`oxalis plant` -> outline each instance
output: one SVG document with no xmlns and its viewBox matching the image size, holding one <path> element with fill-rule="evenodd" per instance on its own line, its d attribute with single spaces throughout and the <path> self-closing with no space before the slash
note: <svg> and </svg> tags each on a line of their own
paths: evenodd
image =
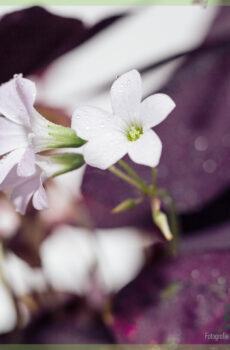
<svg viewBox="0 0 230 350">
<path fill-rule="evenodd" d="M 137 198 L 127 199 L 113 208 L 113 213 L 117 213 L 131 209 L 141 203 L 145 197 L 149 197 L 153 220 L 167 240 L 175 243 L 178 231 L 177 221 L 172 200 L 169 194 L 163 189 L 157 187 L 157 167 L 160 160 L 162 149 L 161 140 L 152 128 L 162 122 L 171 112 L 175 108 L 175 104 L 169 96 L 159 93 L 148 97 L 142 103 L 142 83 L 140 75 L 135 69 L 117 78 L 111 87 L 111 96 L 112 112 L 109 113 L 97 107 L 81 106 L 74 111 L 70 128 L 65 127 L 52 123 L 39 114 L 34 107 L 36 92 L 35 84 L 21 75 L 16 75 L 8 82 L 0 86 L 0 156 L 4 156 L 0 159 L 0 190 L 10 190 L 12 202 L 19 213 L 25 214 L 27 206 L 31 199 L 35 209 L 40 210 L 48 208 L 48 201 L 43 184 L 47 178 L 59 175 L 81 167 L 84 163 L 97 168 L 109 171 L 140 191 L 140 196 Z M 147 184 L 122 158 L 127 154 L 136 163 L 152 168 L 152 185 Z M 163 200 L 168 207 L 169 222 L 161 207 Z M 76 153 L 68 152 L 68 148 L 76 148 L 80 150 Z M 58 152 L 59 148 L 66 149 L 66 153 Z M 114 164 L 120 164 L 120 169 Z M 175 244 L 171 248 L 175 250 Z"/>
</svg>

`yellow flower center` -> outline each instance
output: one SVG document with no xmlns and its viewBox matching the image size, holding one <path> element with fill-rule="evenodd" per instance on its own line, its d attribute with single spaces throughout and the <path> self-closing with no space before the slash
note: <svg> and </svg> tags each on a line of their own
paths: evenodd
<svg viewBox="0 0 230 350">
<path fill-rule="evenodd" d="M 127 133 L 127 137 L 129 141 L 135 141 L 139 139 L 142 134 L 143 136 L 143 128 L 140 126 L 136 125 L 132 125 L 128 130 Z"/>
</svg>

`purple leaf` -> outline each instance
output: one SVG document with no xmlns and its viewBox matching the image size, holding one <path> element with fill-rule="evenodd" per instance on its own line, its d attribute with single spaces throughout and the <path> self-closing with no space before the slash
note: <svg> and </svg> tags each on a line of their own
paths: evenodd
<svg viewBox="0 0 230 350">
<path fill-rule="evenodd" d="M 77 19 L 67 18 L 52 14 L 40 7 L 32 7 L 7 14 L 0 20 L 0 39 L 1 55 L 0 82 L 8 81 L 16 73 L 22 73 L 26 75 L 37 72 L 42 69 L 48 64 L 58 57 L 81 44 L 123 16 L 110 17 L 103 20 L 91 27 L 87 27 L 83 22 Z"/>
<path fill-rule="evenodd" d="M 224 319 L 224 315 L 226 311 L 226 306 L 230 301 L 230 282 L 229 271 L 230 256 L 229 252 L 223 253 L 217 253 L 213 252 L 202 254 L 192 254 L 172 260 L 159 262 L 156 266 L 147 269 L 132 283 L 117 295 L 115 299 L 114 312 L 113 311 L 114 320 L 111 327 L 118 343 L 153 344 L 164 344 L 168 343 L 185 344 L 202 344 L 216 341 L 205 338 L 205 333 L 219 334 L 224 332 L 228 335 L 228 331 L 224 328 L 228 325 Z M 229 339 L 218 342 L 230 343 L 230 334 Z"/>
</svg>

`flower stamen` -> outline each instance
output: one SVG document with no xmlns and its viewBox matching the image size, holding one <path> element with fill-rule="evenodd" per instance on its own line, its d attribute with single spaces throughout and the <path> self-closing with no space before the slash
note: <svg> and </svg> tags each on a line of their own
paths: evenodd
<svg viewBox="0 0 230 350">
<path fill-rule="evenodd" d="M 129 141 L 135 141 L 139 139 L 142 134 L 143 136 L 143 128 L 141 126 L 133 125 L 128 129 L 127 133 L 127 137 Z"/>
</svg>

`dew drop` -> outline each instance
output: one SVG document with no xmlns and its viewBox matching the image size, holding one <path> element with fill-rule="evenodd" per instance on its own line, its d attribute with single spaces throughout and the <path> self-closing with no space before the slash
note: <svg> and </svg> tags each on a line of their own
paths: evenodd
<svg viewBox="0 0 230 350">
<path fill-rule="evenodd" d="M 226 283 L 226 279 L 223 277 L 219 277 L 217 281 L 219 283 L 217 284 L 224 285 Z"/>
<path fill-rule="evenodd" d="M 217 165 L 216 161 L 212 159 L 210 159 L 206 160 L 203 164 L 203 167 L 204 171 L 211 174 L 212 173 L 214 173 L 217 167 Z"/>
<path fill-rule="evenodd" d="M 191 276 L 193 279 L 197 279 L 198 278 L 200 274 L 198 270 L 196 269 L 191 272 Z"/>
<path fill-rule="evenodd" d="M 208 146 L 208 142 L 207 138 L 203 136 L 200 136 L 196 138 L 194 144 L 195 149 L 198 151 L 203 151 L 207 150 Z"/>
</svg>

